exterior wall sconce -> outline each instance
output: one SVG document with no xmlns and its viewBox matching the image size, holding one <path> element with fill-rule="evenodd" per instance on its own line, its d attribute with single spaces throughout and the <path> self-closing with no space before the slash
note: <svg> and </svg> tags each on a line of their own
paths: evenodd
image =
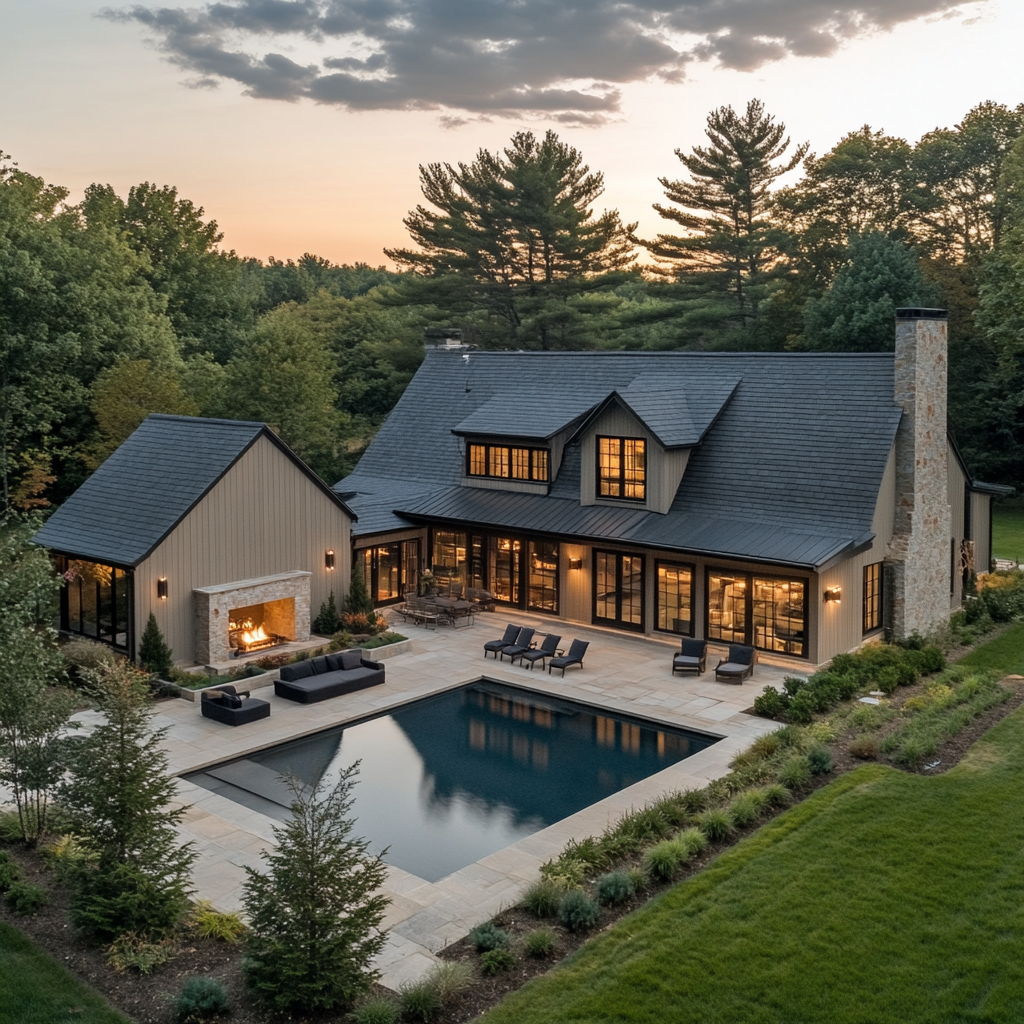
<svg viewBox="0 0 1024 1024">
<path fill-rule="evenodd" d="M 168 594 L 168 582 L 166 577 L 159 577 L 157 583 L 157 598 L 163 601 L 167 600 Z"/>
<path fill-rule="evenodd" d="M 572 570 L 578 570 L 582 569 L 582 558 L 570 558 L 568 561 L 569 568 Z"/>
<path fill-rule="evenodd" d="M 823 595 L 825 603 L 840 603 L 841 599 L 841 588 L 837 586 L 836 587 L 826 588 Z"/>
<path fill-rule="evenodd" d="M 331 572 L 335 570 L 335 551 L 332 549 L 328 549 L 325 554 L 325 567 L 326 571 Z"/>
</svg>

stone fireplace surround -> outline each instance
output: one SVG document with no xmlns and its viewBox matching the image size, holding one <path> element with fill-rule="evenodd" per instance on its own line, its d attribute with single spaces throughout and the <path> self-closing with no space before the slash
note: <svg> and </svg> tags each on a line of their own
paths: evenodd
<svg viewBox="0 0 1024 1024">
<path fill-rule="evenodd" d="M 275 575 L 194 589 L 195 659 L 198 664 L 211 664 L 227 661 L 231 656 L 228 633 L 229 611 L 279 601 L 294 599 L 294 640 L 307 641 L 310 635 L 310 586 L 312 573 L 305 571 L 294 571 Z"/>
</svg>

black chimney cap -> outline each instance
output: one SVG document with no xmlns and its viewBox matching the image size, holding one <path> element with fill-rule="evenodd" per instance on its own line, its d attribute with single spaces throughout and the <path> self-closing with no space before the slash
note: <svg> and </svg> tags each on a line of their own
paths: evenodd
<svg viewBox="0 0 1024 1024">
<path fill-rule="evenodd" d="M 948 310 L 944 309 L 928 308 L 914 308 L 904 307 L 895 309 L 895 316 L 897 320 L 911 320 L 915 319 L 938 320 L 948 320 Z"/>
</svg>

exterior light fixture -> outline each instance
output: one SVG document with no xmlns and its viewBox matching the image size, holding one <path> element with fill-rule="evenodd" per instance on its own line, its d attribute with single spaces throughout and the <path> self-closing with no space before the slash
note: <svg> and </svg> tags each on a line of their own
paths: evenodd
<svg viewBox="0 0 1024 1024">
<path fill-rule="evenodd" d="M 325 567 L 326 571 L 331 572 L 335 570 L 335 553 L 334 549 L 328 549 L 325 554 Z"/>
<path fill-rule="evenodd" d="M 167 600 L 168 594 L 168 582 L 166 577 L 162 576 L 158 578 L 157 585 L 157 595 L 159 600 Z"/>
<path fill-rule="evenodd" d="M 837 586 L 836 587 L 826 588 L 823 595 L 825 603 L 840 603 L 841 599 L 841 588 Z"/>
<path fill-rule="evenodd" d="M 582 569 L 582 558 L 570 558 L 568 562 L 570 570 L 578 570 Z"/>
</svg>

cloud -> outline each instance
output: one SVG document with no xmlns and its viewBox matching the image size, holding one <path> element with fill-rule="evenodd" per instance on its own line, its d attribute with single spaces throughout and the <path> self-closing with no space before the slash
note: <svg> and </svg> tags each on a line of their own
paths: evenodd
<svg viewBox="0 0 1024 1024">
<path fill-rule="evenodd" d="M 849 40 L 919 18 L 953 14 L 966 5 L 960 0 L 669 0 L 237 0 L 190 8 L 136 6 L 100 12 L 105 18 L 144 25 L 169 60 L 191 76 L 189 86 L 207 88 L 219 81 L 235 81 L 252 97 L 293 102 L 306 99 L 351 110 L 424 109 L 475 115 L 538 115 L 581 124 L 600 123 L 619 110 L 621 85 L 642 80 L 682 81 L 691 61 L 714 61 L 727 68 L 749 71 L 791 55 L 827 57 Z M 315 51 L 317 63 L 300 63 L 285 54 Z M 461 117 L 447 115 L 453 127 Z"/>
</svg>

